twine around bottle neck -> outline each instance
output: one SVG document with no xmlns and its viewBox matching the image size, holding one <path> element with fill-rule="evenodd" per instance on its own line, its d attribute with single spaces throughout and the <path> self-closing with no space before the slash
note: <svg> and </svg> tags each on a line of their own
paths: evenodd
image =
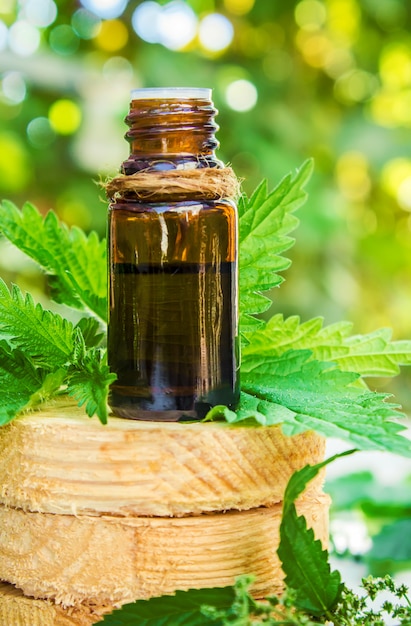
<svg viewBox="0 0 411 626">
<path fill-rule="evenodd" d="M 163 171 L 150 171 L 144 170 L 128 175 L 121 174 L 102 184 L 110 201 L 117 201 L 123 199 L 141 201 L 147 201 L 159 199 L 178 201 L 178 198 L 198 200 L 236 199 L 240 192 L 240 183 L 230 166 L 221 168 L 205 168 L 185 170 L 176 169 Z"/>
</svg>

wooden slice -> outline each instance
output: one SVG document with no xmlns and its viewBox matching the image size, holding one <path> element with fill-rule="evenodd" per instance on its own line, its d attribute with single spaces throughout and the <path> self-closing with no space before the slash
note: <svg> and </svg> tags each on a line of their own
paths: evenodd
<svg viewBox="0 0 411 626">
<path fill-rule="evenodd" d="M 192 424 L 144 422 L 110 417 L 108 425 L 104 426 L 95 418 L 90 419 L 70 400 L 65 399 L 44 410 L 22 417 L 0 429 L 0 502 L 13 507 L 42 512 L 99 515 L 97 514 L 173 516 L 234 509 L 245 510 L 264 505 L 271 505 L 282 500 L 285 487 L 292 473 L 305 465 L 319 462 L 324 458 L 325 440 L 311 431 L 290 438 L 282 434 L 280 427 L 259 427 L 233 426 L 223 423 L 196 423 Z M 312 486 L 317 489 L 322 481 L 321 475 Z"/>
<path fill-rule="evenodd" d="M 24 596 L 22 591 L 7 583 L 0 581 L 0 626 L 90 626 L 102 621 L 104 613 L 110 612 L 112 608 L 98 609 L 93 609 L 86 606 L 82 606 L 78 608 L 72 607 L 64 608 L 49 601 Z"/>
<path fill-rule="evenodd" d="M 178 518 L 118 518 L 110 516 L 81 516 L 35 513 L 0 506 L 0 579 L 13 583 L 27 595 L 50 599 L 67 606 L 83 603 L 103 606 L 172 593 L 178 589 L 183 589 L 232 585 L 237 576 L 248 573 L 257 576 L 252 592 L 258 597 L 280 592 L 283 578 L 277 553 L 281 512 L 281 503 L 272 507 Z M 319 495 L 299 501 L 298 508 L 321 541 L 327 544 L 329 496 Z"/>
</svg>

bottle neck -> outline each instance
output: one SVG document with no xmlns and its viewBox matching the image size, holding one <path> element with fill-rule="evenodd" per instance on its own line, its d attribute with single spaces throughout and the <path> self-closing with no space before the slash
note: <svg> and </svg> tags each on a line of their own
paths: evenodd
<svg viewBox="0 0 411 626">
<path fill-rule="evenodd" d="M 198 98 L 174 98 L 154 99 L 143 98 L 132 100 L 129 113 L 124 120 L 130 129 L 125 136 L 130 145 L 130 156 L 122 165 L 122 172 L 127 175 L 143 170 L 156 171 L 175 169 L 194 169 L 208 167 L 223 168 L 223 163 L 216 158 L 214 150 L 220 146 L 214 135 L 218 128 L 214 120 L 217 111 L 209 100 Z"/>
</svg>

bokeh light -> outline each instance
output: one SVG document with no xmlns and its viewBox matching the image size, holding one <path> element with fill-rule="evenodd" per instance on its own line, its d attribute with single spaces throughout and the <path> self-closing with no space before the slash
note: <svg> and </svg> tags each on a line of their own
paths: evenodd
<svg viewBox="0 0 411 626">
<path fill-rule="evenodd" d="M 255 3 L 255 0 L 224 0 L 224 4 L 226 9 L 232 13 L 236 15 L 244 15 L 248 13 L 253 7 Z"/>
<path fill-rule="evenodd" d="M 60 99 L 53 103 L 49 111 L 49 119 L 52 129 L 57 133 L 63 135 L 70 135 L 77 131 L 80 125 L 82 117 L 80 108 L 74 101 L 67 99 Z"/>
<path fill-rule="evenodd" d="M 255 85 L 249 81 L 244 79 L 241 79 L 231 82 L 226 89 L 225 95 L 228 106 L 232 109 L 239 112 L 243 112 L 251 110 L 257 104 L 258 94 Z"/>
<path fill-rule="evenodd" d="M 232 42 L 234 34 L 233 26 L 229 19 L 223 15 L 218 13 L 212 13 L 205 16 L 201 21 L 199 27 L 199 40 L 201 45 L 207 50 L 213 52 L 218 52 L 226 49 Z"/>
<path fill-rule="evenodd" d="M 39 149 L 47 147 L 51 145 L 55 139 L 56 135 L 52 127 L 48 118 L 44 117 L 37 117 L 30 121 L 27 127 L 27 134 L 30 144 Z"/>
<path fill-rule="evenodd" d="M 197 29 L 197 17 L 191 7 L 181 0 L 175 0 L 163 6 L 149 0 L 143 3 L 137 7 L 132 16 L 132 24 L 135 31 L 140 38 L 150 43 L 159 43 L 172 50 L 178 50 L 182 49 L 193 40 L 196 35 Z"/>
<path fill-rule="evenodd" d="M 81 0 L 82 5 L 91 12 L 97 16 L 104 19 L 114 19 L 122 15 L 127 5 L 128 0 Z"/>
<path fill-rule="evenodd" d="M 62 56 L 68 56 L 73 54 L 79 49 L 79 39 L 70 25 L 62 24 L 52 29 L 50 33 L 49 40 L 50 46 L 54 52 Z"/>
<path fill-rule="evenodd" d="M 35 53 L 39 46 L 40 42 L 40 33 L 38 29 L 27 21 L 23 20 L 18 20 L 9 28 L 9 46 L 12 51 L 19 56 L 23 56 L 25 57 L 30 56 Z"/>
<path fill-rule="evenodd" d="M 327 27 L 334 41 L 339 44 L 348 46 L 353 44 L 358 38 L 361 28 L 361 12 L 356 0 L 328 0 L 327 5 Z"/>
<path fill-rule="evenodd" d="M 16 71 L 12 71 L 4 74 L 1 84 L 2 94 L 7 103 L 12 104 L 18 104 L 24 101 L 26 94 L 26 84 L 22 74 Z"/>
<path fill-rule="evenodd" d="M 376 77 L 369 73 L 358 69 L 352 69 L 338 78 L 335 84 L 335 94 L 337 98 L 348 103 L 355 102 L 360 102 L 371 98 L 378 88 L 378 81 Z"/>
<path fill-rule="evenodd" d="M 163 7 L 159 17 L 159 26 L 160 42 L 165 46 L 174 50 L 178 50 L 183 48 L 195 37 L 197 29 L 197 18 L 193 10 L 186 4 L 179 0 L 174 0 Z"/>
<path fill-rule="evenodd" d="M 411 159 L 402 157 L 398 157 L 390 160 L 383 167 L 381 175 L 381 183 L 384 190 L 392 197 L 396 199 L 400 207 L 408 211 L 411 211 Z"/>
<path fill-rule="evenodd" d="M 134 73 L 132 64 L 125 58 L 121 56 L 111 56 L 104 64 L 102 70 L 103 75 L 106 80 L 112 82 L 120 79 L 123 80 L 132 82 Z"/>
<path fill-rule="evenodd" d="M 18 192 L 25 188 L 31 178 L 32 174 L 30 160 L 25 145 L 19 136 L 14 133 L 5 131 L 7 132 L 0 133 L 0 185 L 5 193 Z"/>
<path fill-rule="evenodd" d="M 340 47 L 334 46 L 329 52 L 325 60 L 324 67 L 324 71 L 333 79 L 337 79 L 347 72 L 355 66 L 355 61 L 352 52 L 348 49 L 344 47 Z"/>
<path fill-rule="evenodd" d="M 397 200 L 400 207 L 408 211 L 411 211 L 411 175 L 402 181 L 398 189 L 397 196 Z"/>
<path fill-rule="evenodd" d="M 96 36 L 100 27 L 101 23 L 101 19 L 89 11 L 85 9 L 78 9 L 73 15 L 71 20 L 71 24 L 74 31 L 81 39 L 89 40 Z"/>
<path fill-rule="evenodd" d="M 321 32 L 313 32 L 304 30 L 300 30 L 297 34 L 296 39 L 297 46 L 301 51 L 306 62 L 311 66 L 317 68 L 321 68 L 327 65 L 328 60 L 332 54 L 333 48 L 333 44 L 327 35 Z"/>
<path fill-rule="evenodd" d="M 318 29 L 325 24 L 327 15 L 326 6 L 318 0 L 303 0 L 298 3 L 295 9 L 295 18 L 296 22 L 302 29 L 310 31 Z"/>
<path fill-rule="evenodd" d="M 389 128 L 404 127 L 411 127 L 411 88 L 398 91 L 384 88 L 377 92 L 370 104 L 370 111 L 373 118 L 378 124 Z"/>
<path fill-rule="evenodd" d="M 411 50 L 408 43 L 396 42 L 397 43 L 386 46 L 383 50 L 380 57 L 380 74 L 383 84 L 390 89 L 400 89 L 411 85 Z"/>
<path fill-rule="evenodd" d="M 95 40 L 98 46 L 103 50 L 110 52 L 114 52 L 123 48 L 127 43 L 129 35 L 127 28 L 122 21 L 115 19 L 103 21 L 96 35 Z"/>
<path fill-rule="evenodd" d="M 57 16 L 57 6 L 53 0 L 27 0 L 23 6 L 23 13 L 28 22 L 37 27 L 46 27 L 52 24 L 55 20 Z"/>
<path fill-rule="evenodd" d="M 153 1 L 149 0 L 141 3 L 134 11 L 132 17 L 132 26 L 138 36 L 145 41 L 149 43 L 159 43 L 160 41 L 159 27 L 158 27 L 161 10 L 160 5 Z"/>
<path fill-rule="evenodd" d="M 356 151 L 350 151 L 343 154 L 338 160 L 336 166 L 336 173 L 337 183 L 343 196 L 352 201 L 357 202 L 365 200 L 370 193 L 372 186 L 369 171 L 369 164 L 364 154 Z"/>
</svg>

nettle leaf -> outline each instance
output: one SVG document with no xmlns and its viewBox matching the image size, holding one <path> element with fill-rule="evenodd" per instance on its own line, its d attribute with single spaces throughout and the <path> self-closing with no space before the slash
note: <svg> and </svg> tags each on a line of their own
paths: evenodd
<svg viewBox="0 0 411 626">
<path fill-rule="evenodd" d="M 79 406 L 85 405 L 86 413 L 91 417 L 96 413 L 102 423 L 106 425 L 108 416 L 107 405 L 107 399 L 109 386 L 116 378 L 116 374 L 111 374 L 109 368 L 106 363 L 106 353 L 101 350 L 93 348 L 85 352 L 80 348 L 78 358 L 70 369 L 68 375 L 68 385 L 67 392 L 77 400 Z"/>
<path fill-rule="evenodd" d="M 355 373 L 339 371 L 333 364 L 312 360 L 311 351 L 303 351 L 290 351 L 278 357 L 264 357 L 250 372 L 242 373 L 242 391 L 240 409 L 236 412 L 226 412 L 221 416 L 231 423 L 253 420 L 262 425 L 281 424 L 285 434 L 292 435 L 311 429 L 325 436 L 343 439 L 363 450 L 377 450 L 390 451 L 411 458 L 411 442 L 397 433 L 406 427 L 393 420 L 403 417 L 397 410 L 397 405 L 386 402 L 386 394 L 364 391 L 351 385 L 359 376 Z"/>
<path fill-rule="evenodd" d="M 307 466 L 294 473 L 288 484 L 284 495 L 282 521 L 280 527 L 280 544 L 277 552 L 281 561 L 287 587 L 295 591 L 295 603 L 297 607 L 319 617 L 327 615 L 340 600 L 343 587 L 339 571 L 331 572 L 328 560 L 328 552 L 324 550 L 320 541 L 315 539 L 312 529 L 307 528 L 306 519 L 302 516 L 298 516 L 294 502 L 323 467 L 337 458 L 355 452 L 350 450 L 313 466 Z"/>
<path fill-rule="evenodd" d="M 62 393 L 62 386 L 64 386 L 66 378 L 66 368 L 60 368 L 56 370 L 49 372 L 42 371 L 42 382 L 41 387 L 32 394 L 27 404 L 24 408 L 24 410 L 31 410 L 38 409 L 42 403 L 46 402 L 49 400 Z"/>
<path fill-rule="evenodd" d="M 10 293 L 4 281 L 0 279 L 0 339 L 5 339 L 14 347 L 22 350 L 35 361 L 37 365 L 41 365 L 49 369 L 62 365 L 69 359 L 74 347 L 73 338 L 73 324 L 59 315 L 46 310 L 39 304 L 34 303 L 32 296 L 28 293 L 24 296 L 19 288 L 13 285 Z"/>
<path fill-rule="evenodd" d="M 276 314 L 264 326 L 258 329 L 249 338 L 249 343 L 242 349 L 242 371 L 250 371 L 263 357 L 283 354 L 290 349 L 311 349 L 314 358 L 323 361 L 333 361 L 342 371 L 354 371 L 364 377 L 377 376 L 395 376 L 400 372 L 399 365 L 411 365 L 411 341 L 407 340 L 392 341 L 392 329 L 383 328 L 364 335 L 351 335 L 353 323 L 343 321 L 323 327 L 323 318 L 318 317 L 301 324 L 298 316 L 292 316 L 286 319 L 280 314 Z"/>
<path fill-rule="evenodd" d="M 269 308 L 271 300 L 260 293 L 278 285 L 284 280 L 278 273 L 288 268 L 291 262 L 281 254 L 290 248 L 295 241 L 287 235 L 300 223 L 292 213 L 305 202 L 307 195 L 303 188 L 312 173 L 312 160 L 305 162 L 294 177 L 290 174 L 284 178 L 272 192 L 268 193 L 266 181 L 262 182 L 249 199 L 244 194 L 239 201 L 239 253 L 240 275 L 239 281 L 240 327 L 243 333 L 250 332 L 262 323 L 253 315 L 261 313 Z"/>
<path fill-rule="evenodd" d="M 206 616 L 202 611 L 202 606 L 211 606 L 222 610 L 230 608 L 235 599 L 235 591 L 233 587 L 205 589 L 194 589 L 187 591 L 178 591 L 172 596 L 164 596 L 147 600 L 141 600 L 131 604 L 125 605 L 120 609 L 105 617 L 103 623 L 109 626 L 164 626 L 204 626 L 208 624 L 215 626 L 223 626 L 223 620 L 219 618 L 215 619 Z"/>
<path fill-rule="evenodd" d="M 99 345 L 105 337 L 105 333 L 103 331 L 99 322 L 96 318 L 90 317 L 81 318 L 76 325 L 74 330 L 79 329 L 81 332 L 82 337 L 87 348 L 95 347 Z"/>
<path fill-rule="evenodd" d="M 41 389 L 44 381 L 42 374 L 35 366 L 31 358 L 19 349 L 13 349 L 8 345 L 6 341 L 0 341 L 0 425 L 4 425 L 10 421 L 22 410 L 29 407 L 32 396 Z"/>
<path fill-rule="evenodd" d="M 53 211 L 49 211 L 44 219 L 37 209 L 31 203 L 25 203 L 21 211 L 12 202 L 4 200 L 0 205 L 0 217 L 1 229 L 4 236 L 21 250 L 36 261 L 50 276 L 50 281 L 53 297 L 57 302 L 81 309 L 88 309 L 106 321 L 106 244 L 104 240 L 100 240 L 95 232 L 86 235 L 82 230 L 76 227 L 69 228 L 61 222 Z"/>
<path fill-rule="evenodd" d="M 3 412 L 0 416 L 0 422 L 7 423 L 22 410 L 35 407 L 43 401 L 59 393 L 61 386 L 68 385 L 67 392 L 78 400 L 80 406 L 84 405 L 88 416 L 97 415 L 103 423 L 107 423 L 107 397 L 109 385 L 115 378 L 106 364 L 104 351 L 94 347 L 101 340 L 100 326 L 96 319 L 90 318 L 82 318 L 76 326 L 59 315 L 43 309 L 40 304 L 35 304 L 29 293 L 24 297 L 18 286 L 13 286 L 11 292 L 0 278 L 0 338 L 2 346 L 3 370 L 0 375 L 3 392 L 2 400 Z"/>
</svg>

